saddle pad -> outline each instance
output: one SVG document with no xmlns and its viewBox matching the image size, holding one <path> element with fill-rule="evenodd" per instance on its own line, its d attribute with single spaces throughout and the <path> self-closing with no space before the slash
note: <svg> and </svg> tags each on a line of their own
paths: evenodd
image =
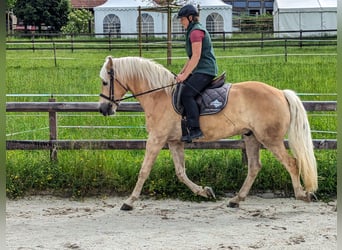
<svg viewBox="0 0 342 250">
<path fill-rule="evenodd" d="M 199 105 L 200 115 L 208 115 L 215 114 L 221 111 L 226 105 L 228 101 L 228 97 L 231 84 L 224 84 L 222 87 L 211 89 L 212 88 L 206 89 L 197 96 L 196 99 L 197 104 Z M 180 93 L 182 89 L 183 84 L 178 84 L 173 93 L 172 94 L 172 104 L 176 112 L 181 115 L 184 115 L 184 109 L 181 103 L 180 97 Z"/>
</svg>

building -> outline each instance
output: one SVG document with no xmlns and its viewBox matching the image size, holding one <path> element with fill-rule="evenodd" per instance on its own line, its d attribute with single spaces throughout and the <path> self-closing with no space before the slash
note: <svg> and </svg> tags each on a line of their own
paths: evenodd
<svg viewBox="0 0 342 250">
<path fill-rule="evenodd" d="M 337 29 L 337 0 L 308 0 L 304 1 L 290 0 L 275 0 L 274 7 L 274 19 L 273 23 L 275 31 L 279 37 L 297 37 L 301 35 L 299 31 L 303 31 L 301 36 L 321 36 L 336 35 L 336 31 L 330 31 Z M 316 32 L 321 31 L 323 32 Z"/>
<path fill-rule="evenodd" d="M 94 7 L 104 4 L 107 0 L 71 0 L 71 5 L 73 9 L 86 9 L 92 12 L 93 12 Z"/>
<path fill-rule="evenodd" d="M 141 27 L 142 28 L 141 32 L 151 34 L 160 33 L 167 34 L 167 13 L 162 11 L 160 7 L 155 2 L 139 0 L 109 0 L 101 5 L 94 8 L 95 26 L 95 33 L 105 35 L 109 33 L 113 36 L 128 37 L 136 37 L 139 30 L 139 7 L 141 10 L 141 16 L 142 20 Z M 207 28 L 209 32 L 232 32 L 232 7 L 219 0 L 198 0 L 196 1 L 191 1 L 192 4 L 200 6 L 200 20 Z M 174 8 L 172 14 L 172 32 L 182 32 L 182 28 L 177 16 L 178 8 Z"/>
<path fill-rule="evenodd" d="M 273 4 L 274 0 L 224 0 L 224 2 L 232 6 L 233 14 L 236 15 L 240 15 L 255 16 L 259 15 L 268 14 L 272 15 L 273 9 Z"/>
</svg>

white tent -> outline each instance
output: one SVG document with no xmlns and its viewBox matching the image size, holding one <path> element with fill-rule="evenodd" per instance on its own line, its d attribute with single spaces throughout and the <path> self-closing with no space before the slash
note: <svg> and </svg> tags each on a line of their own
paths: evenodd
<svg viewBox="0 0 342 250">
<path fill-rule="evenodd" d="M 114 36 L 129 37 L 134 37 L 128 34 L 134 34 L 138 33 L 138 27 L 139 7 L 141 7 L 142 19 L 142 33 L 167 33 L 167 14 L 154 11 L 149 11 L 148 8 L 153 7 L 158 7 L 153 1 L 139 0 L 108 0 L 106 3 L 94 8 L 95 24 L 95 33 L 100 34 L 106 34 L 110 33 Z M 189 3 L 200 6 L 200 20 L 207 28 L 211 32 L 232 32 L 232 6 L 226 4 L 221 0 L 199 0 L 197 1 L 181 1 L 184 3 Z M 176 17 L 178 13 L 173 13 L 172 24 L 172 32 L 182 32 L 182 28 L 179 21 Z"/>
<path fill-rule="evenodd" d="M 94 8 L 95 33 L 110 33 L 115 36 L 124 33 L 138 33 L 138 28 L 139 7 L 144 8 L 149 7 L 153 7 L 153 4 L 151 2 L 140 0 L 109 0 L 102 5 L 101 5 Z M 154 12 L 152 13 L 146 13 L 142 11 L 142 17 L 147 24 L 146 31 L 153 32 L 162 32 L 161 24 L 163 20 L 163 17 L 161 13 Z M 153 23 L 158 27 L 147 25 Z M 127 35 L 121 35 L 124 37 Z"/>
<path fill-rule="evenodd" d="M 200 15 L 200 22 L 211 32 L 232 32 L 232 6 L 227 4 L 220 0 L 197 0 L 188 2 L 192 4 L 199 7 Z"/>
<path fill-rule="evenodd" d="M 307 0 L 303 1 L 293 0 L 275 0 L 274 3 L 273 19 L 274 23 L 274 31 L 278 31 L 283 32 L 278 34 L 278 36 L 285 37 L 297 37 L 301 34 L 298 32 L 285 32 L 288 31 L 293 31 L 324 30 L 337 29 L 337 0 Z M 319 33 L 315 32 L 303 32 L 303 36 L 336 35 L 336 32 L 323 32 Z"/>
</svg>

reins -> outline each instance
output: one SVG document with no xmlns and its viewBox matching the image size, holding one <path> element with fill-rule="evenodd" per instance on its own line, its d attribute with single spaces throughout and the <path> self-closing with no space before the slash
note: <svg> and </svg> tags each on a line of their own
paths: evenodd
<svg viewBox="0 0 342 250">
<path fill-rule="evenodd" d="M 117 79 L 115 79 L 114 72 L 114 71 L 112 68 L 108 73 L 110 76 L 110 86 L 109 97 L 101 93 L 100 96 L 105 99 L 117 105 L 122 101 L 125 100 L 132 98 L 136 98 L 136 97 L 144 95 L 157 91 L 170 87 L 177 85 L 177 83 L 175 83 L 164 86 L 146 91 L 141 93 L 135 94 L 119 99 L 114 100 L 114 80 L 116 80 L 122 88 L 128 91 L 128 89 Z"/>
</svg>

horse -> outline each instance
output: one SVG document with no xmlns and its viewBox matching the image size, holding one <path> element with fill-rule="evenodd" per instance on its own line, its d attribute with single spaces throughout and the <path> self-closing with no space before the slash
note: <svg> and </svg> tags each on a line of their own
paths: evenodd
<svg viewBox="0 0 342 250">
<path fill-rule="evenodd" d="M 315 197 L 314 193 L 318 187 L 316 159 L 314 153 L 310 127 L 305 109 L 299 97 L 291 90 L 280 90 L 274 87 L 258 81 L 247 81 L 238 83 L 233 83 L 230 89 L 228 102 L 224 109 L 217 114 L 200 116 L 200 126 L 204 136 L 197 141 L 215 141 L 237 135 L 242 135 L 244 141 L 247 158 L 248 172 L 244 182 L 237 194 L 228 201 L 227 207 L 239 207 L 241 201 L 245 200 L 258 173 L 261 169 L 260 152 L 261 146 L 273 153 L 276 159 L 280 161 L 290 175 L 296 200 L 310 202 Z M 196 195 L 208 198 L 216 198 L 212 188 L 199 186 L 190 180 L 186 173 L 184 155 L 184 143 L 180 139 L 182 134 L 181 125 L 182 116 L 175 112 L 172 103 L 172 90 L 177 83 L 174 74 L 160 64 L 150 59 L 138 57 L 124 57 L 116 58 L 107 56 L 99 74 L 102 81 L 102 87 L 99 102 L 99 111 L 104 115 L 114 115 L 121 101 L 127 98 L 125 94 L 129 92 L 137 99 L 144 111 L 146 120 L 146 129 L 148 133 L 145 153 L 136 184 L 131 194 L 123 203 L 120 210 L 132 210 L 134 202 L 139 198 L 144 184 L 150 173 L 157 156 L 162 148 L 167 144 L 172 156 L 177 177 L 183 183 Z M 292 155 L 287 151 L 283 141 L 287 134 Z"/>
</svg>

